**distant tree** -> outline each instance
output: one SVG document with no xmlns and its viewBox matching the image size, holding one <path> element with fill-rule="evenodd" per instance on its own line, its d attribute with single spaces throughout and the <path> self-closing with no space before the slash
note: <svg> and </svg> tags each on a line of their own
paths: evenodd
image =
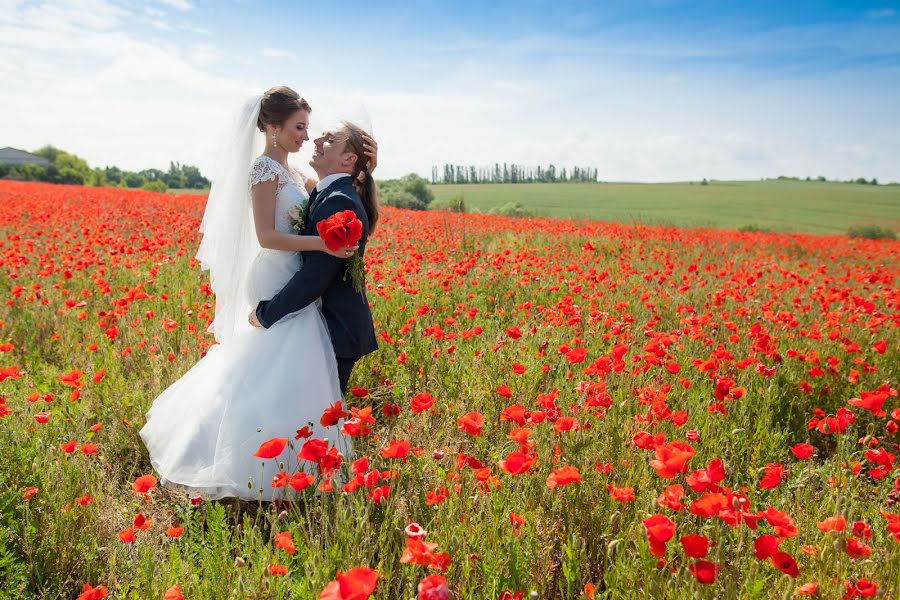
<svg viewBox="0 0 900 600">
<path fill-rule="evenodd" d="M 104 173 L 106 181 L 111 185 L 117 186 L 121 184 L 124 174 L 122 170 L 115 166 L 109 167 L 109 166 L 105 168 L 105 173 Z"/>
<path fill-rule="evenodd" d="M 210 186 L 210 181 L 202 175 L 198 167 L 187 165 L 183 165 L 182 170 L 184 175 L 185 187 L 192 189 L 202 189 Z"/>
<path fill-rule="evenodd" d="M 131 172 L 127 172 L 123 178 L 123 182 L 124 186 L 132 189 L 139 188 L 143 186 L 145 182 L 143 177 L 138 173 Z"/>
</svg>

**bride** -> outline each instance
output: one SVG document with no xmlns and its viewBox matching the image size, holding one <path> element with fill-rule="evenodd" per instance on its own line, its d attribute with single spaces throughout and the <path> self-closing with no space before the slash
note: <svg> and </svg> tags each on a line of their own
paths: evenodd
<svg viewBox="0 0 900 600">
<path fill-rule="evenodd" d="M 291 217 L 299 214 L 318 180 L 295 171 L 287 162 L 288 154 L 298 151 L 308 136 L 310 105 L 293 90 L 280 85 L 246 102 L 221 153 L 200 228 L 203 238 L 196 256 L 210 273 L 211 286 L 216 295 L 215 317 L 209 329 L 218 341 L 202 359 L 154 400 L 140 433 L 162 485 L 184 490 L 210 500 L 228 497 L 266 501 L 290 497 L 294 490 L 310 485 L 315 475 L 334 476 L 335 450 L 348 459 L 353 450 L 349 438 L 339 432 L 340 425 L 335 418 L 327 428 L 322 423 L 323 412 L 342 399 L 333 347 L 317 301 L 265 330 L 251 327 L 245 315 L 261 301 L 273 297 L 301 267 L 301 251 L 324 251 L 345 259 L 354 253 L 355 246 L 330 252 L 319 237 L 293 235 Z M 296 457 L 304 442 L 329 439 L 330 461 L 315 463 Z M 265 442 L 278 438 L 288 440 L 285 450 L 268 459 L 253 456 Z M 372 169 L 377 161 L 377 145 L 367 136 L 366 152 Z"/>
</svg>

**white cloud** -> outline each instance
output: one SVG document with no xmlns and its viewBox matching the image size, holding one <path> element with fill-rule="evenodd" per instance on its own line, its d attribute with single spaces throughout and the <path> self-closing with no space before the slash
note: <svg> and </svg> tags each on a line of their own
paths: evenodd
<svg viewBox="0 0 900 600">
<path fill-rule="evenodd" d="M 263 48 L 260 52 L 261 55 L 266 58 L 279 59 L 277 58 L 290 59 L 296 58 L 296 54 L 293 52 L 281 49 L 267 48 Z"/>
<path fill-rule="evenodd" d="M 188 0 L 159 0 L 159 2 L 170 7 L 183 11 L 188 11 L 193 9 L 194 5 Z"/>
<path fill-rule="evenodd" d="M 214 44 L 208 43 L 194 43 L 189 45 L 187 52 L 188 59 L 192 64 L 200 66 L 212 64 L 221 58 L 222 54 Z"/>
<path fill-rule="evenodd" d="M 180 29 L 187 32 L 192 33 L 209 36 L 211 35 L 211 32 L 207 29 L 193 26 L 189 25 L 180 25 Z"/>
<path fill-rule="evenodd" d="M 166 14 L 165 12 L 152 7 L 144 7 L 145 14 L 151 17 L 156 18 L 160 18 L 165 16 Z"/>
</svg>

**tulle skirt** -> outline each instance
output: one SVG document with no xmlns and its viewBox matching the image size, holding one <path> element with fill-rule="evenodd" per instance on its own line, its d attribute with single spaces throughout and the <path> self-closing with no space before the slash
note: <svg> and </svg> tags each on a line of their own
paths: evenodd
<svg viewBox="0 0 900 600">
<path fill-rule="evenodd" d="M 341 399 L 336 362 L 330 338 L 317 301 L 266 329 L 254 329 L 248 325 L 224 343 L 213 346 L 204 357 L 156 398 L 146 414 L 147 422 L 140 432 L 161 485 L 181 489 L 209 500 L 230 497 L 256 501 L 292 497 L 296 492 L 289 486 L 271 488 L 273 476 L 282 471 L 292 474 L 302 470 L 316 476 L 316 464 L 296 458 L 305 439 L 294 440 L 298 430 L 308 425 L 314 438 L 327 439 L 348 461 L 352 455 L 351 438 L 339 433 L 340 424 L 326 428 L 319 423 L 324 409 Z M 299 254 L 263 250 L 254 263 L 247 281 L 248 312 L 258 298 L 272 298 L 299 268 Z M 288 447 L 275 459 L 262 459 L 252 456 L 262 443 L 273 438 L 288 438 Z"/>
</svg>

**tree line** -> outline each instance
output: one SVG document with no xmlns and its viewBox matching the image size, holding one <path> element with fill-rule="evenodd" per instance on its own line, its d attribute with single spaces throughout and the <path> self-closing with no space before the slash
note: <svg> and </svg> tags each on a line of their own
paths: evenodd
<svg viewBox="0 0 900 600">
<path fill-rule="evenodd" d="M 211 182 L 194 166 L 171 162 L 168 171 L 153 168 L 135 172 L 124 170 L 114 166 L 109 166 L 102 168 L 91 168 L 84 159 L 49 145 L 31 153 L 49 159 L 49 165 L 43 166 L 29 163 L 21 164 L 0 164 L 0 179 L 12 179 L 16 180 L 94 186 L 110 186 L 163 192 L 170 188 L 175 189 L 202 189 L 209 188 Z"/>
<path fill-rule="evenodd" d="M 553 164 L 546 166 L 527 166 L 505 163 L 496 163 L 492 166 L 482 166 L 445 164 L 441 166 L 432 166 L 431 184 L 499 183 L 552 183 L 581 182 L 594 183 L 598 182 L 598 169 L 591 167 L 581 167 L 577 166 L 569 168 L 563 167 L 559 169 Z"/>
</svg>

